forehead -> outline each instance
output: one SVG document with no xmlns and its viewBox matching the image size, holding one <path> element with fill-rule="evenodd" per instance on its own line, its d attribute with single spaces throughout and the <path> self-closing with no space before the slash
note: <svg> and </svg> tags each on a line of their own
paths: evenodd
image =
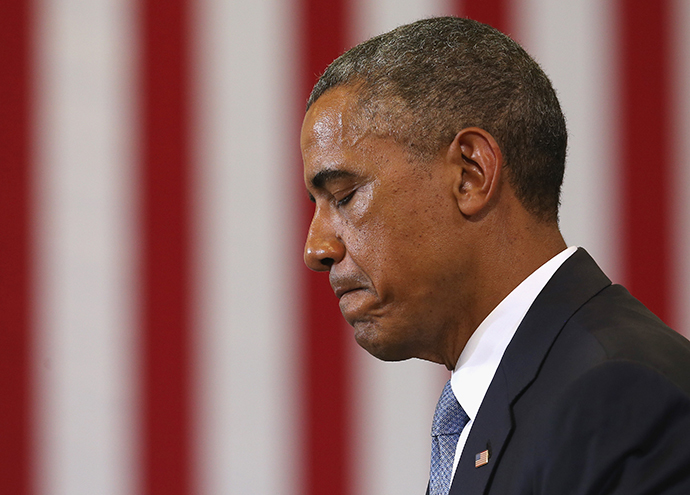
<svg viewBox="0 0 690 495">
<path fill-rule="evenodd" d="M 362 174 L 361 146 L 365 133 L 362 128 L 362 119 L 356 107 L 356 96 L 353 90 L 345 87 L 337 87 L 328 91 L 315 101 L 306 113 L 301 132 L 301 147 L 304 165 L 304 179 L 308 189 L 312 186 L 318 188 L 324 185 L 317 183 L 316 178 L 328 176 L 332 178 L 339 177 L 346 173 L 350 176 L 358 176 Z"/>
<path fill-rule="evenodd" d="M 301 134 L 301 147 L 303 155 L 310 155 L 317 152 L 321 154 L 327 152 L 331 153 L 342 148 L 355 146 L 364 136 L 365 132 L 361 115 L 356 106 L 356 94 L 352 88 L 344 87 L 337 87 L 328 91 L 312 104 L 305 116 Z"/>
<path fill-rule="evenodd" d="M 301 132 L 301 147 L 304 166 L 304 179 L 308 189 L 321 187 L 313 178 L 325 176 L 332 178 L 344 176 L 366 178 L 398 170 L 403 163 L 418 163 L 409 156 L 409 150 L 385 132 L 381 132 L 376 123 L 371 121 L 368 112 L 362 111 L 356 86 L 339 86 L 328 91 L 315 101 L 306 113 Z"/>
</svg>

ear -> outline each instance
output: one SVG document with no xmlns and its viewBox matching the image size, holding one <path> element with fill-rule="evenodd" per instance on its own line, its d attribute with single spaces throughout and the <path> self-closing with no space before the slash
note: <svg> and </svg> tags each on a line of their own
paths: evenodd
<svg viewBox="0 0 690 495">
<path fill-rule="evenodd" d="M 466 216 L 476 215 L 483 210 L 493 197 L 497 194 L 503 163 L 502 153 L 493 136 L 483 129 L 475 127 L 471 127 L 462 130 L 456 135 L 447 152 L 446 158 L 455 170 L 454 194 L 460 211 Z"/>
</svg>

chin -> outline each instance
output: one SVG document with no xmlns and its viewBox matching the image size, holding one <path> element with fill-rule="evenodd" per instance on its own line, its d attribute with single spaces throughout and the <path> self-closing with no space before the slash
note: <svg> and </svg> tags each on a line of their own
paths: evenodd
<svg viewBox="0 0 690 495">
<path fill-rule="evenodd" d="M 384 361 L 403 361 L 417 356 L 411 352 L 409 343 L 404 343 L 392 337 L 389 332 L 384 332 L 370 323 L 360 322 L 353 325 L 355 332 L 355 340 L 359 345 L 373 356 Z"/>
</svg>

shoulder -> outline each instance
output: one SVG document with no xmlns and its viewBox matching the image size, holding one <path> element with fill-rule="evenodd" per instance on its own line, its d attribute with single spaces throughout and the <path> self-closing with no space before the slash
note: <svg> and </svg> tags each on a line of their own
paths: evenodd
<svg viewBox="0 0 690 495">
<path fill-rule="evenodd" d="M 585 252 L 579 251 L 562 266 L 535 301 L 508 347 L 476 420 L 470 438 L 493 439 L 504 406 L 509 413 L 510 432 L 504 445 L 496 442 L 496 465 L 491 484 L 494 493 L 579 494 L 602 493 L 617 495 L 641 493 L 690 494 L 690 449 L 686 441 L 690 436 L 690 342 L 667 326 L 619 285 L 612 285 Z"/>
<path fill-rule="evenodd" d="M 638 362 L 623 360 L 608 360 L 591 369 L 569 384 L 555 400 L 536 442 L 535 488 L 538 493 L 590 493 L 593 486 L 597 488 L 597 493 L 625 494 L 640 493 L 690 493 L 690 448 L 686 445 L 690 434 L 690 396 L 656 369 Z"/>
<path fill-rule="evenodd" d="M 690 436 L 690 342 L 666 325 L 619 285 L 609 285 L 590 297 L 571 314 L 546 352 L 535 379 L 512 404 L 516 427 L 514 433 L 515 446 L 526 448 L 533 491 L 542 494 L 564 493 L 579 494 L 596 493 L 617 494 L 654 493 L 673 494 L 690 493 L 690 449 L 686 441 Z"/>
<path fill-rule="evenodd" d="M 551 383 L 549 400 L 534 444 L 535 483 L 538 493 L 591 493 L 594 487 L 597 493 L 617 494 L 656 493 L 672 494 L 690 493 L 690 449 L 686 441 L 690 436 L 690 342 L 667 326 L 621 286 L 611 285 L 602 290 L 579 308 L 566 323 L 547 356 L 540 374 L 545 381 Z"/>
<path fill-rule="evenodd" d="M 553 350 L 556 359 L 563 359 L 560 354 L 570 356 L 569 360 L 579 360 L 582 365 L 581 372 L 604 363 L 612 363 L 610 369 L 615 370 L 619 366 L 638 364 L 651 373 L 656 373 L 673 384 L 690 397 L 690 342 L 681 335 L 666 325 L 628 292 L 623 286 L 611 285 L 600 292 L 575 312 L 564 327 Z M 606 375 L 609 367 L 597 368 L 596 374 Z"/>
</svg>

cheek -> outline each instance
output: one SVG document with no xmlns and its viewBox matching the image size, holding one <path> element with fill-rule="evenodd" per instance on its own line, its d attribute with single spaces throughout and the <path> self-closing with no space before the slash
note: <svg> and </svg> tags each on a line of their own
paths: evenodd
<svg viewBox="0 0 690 495">
<path fill-rule="evenodd" d="M 414 229 L 410 227 L 404 219 L 391 215 L 384 221 L 379 218 L 371 218 L 366 222 L 359 223 L 350 230 L 346 244 L 349 255 L 354 263 L 367 275 L 374 285 L 381 298 L 386 299 L 394 293 L 409 292 L 414 286 L 420 282 L 419 271 L 425 272 L 424 263 L 423 243 Z"/>
<path fill-rule="evenodd" d="M 442 255 L 443 234 L 447 233 L 440 227 L 445 221 L 442 217 L 444 209 L 443 205 L 448 199 L 431 193 L 420 184 L 409 184 L 393 183 L 391 187 L 383 188 L 372 187 L 364 191 L 342 219 L 342 238 L 351 257 L 373 279 L 386 280 L 398 284 L 414 284 L 419 282 L 428 263 L 437 262 Z"/>
<path fill-rule="evenodd" d="M 446 283 L 448 263 L 456 253 L 457 241 L 447 227 L 448 223 L 438 215 L 432 215 L 430 211 L 422 208 L 409 208 L 396 211 L 390 215 L 390 221 L 385 224 L 381 223 L 371 232 L 371 246 L 378 246 L 373 251 L 372 266 L 378 277 L 392 290 L 422 300 L 438 287 L 439 283 Z"/>
<path fill-rule="evenodd" d="M 390 223 L 386 217 L 385 208 L 380 204 L 385 201 L 381 194 L 376 194 L 376 187 L 363 187 L 357 193 L 357 199 L 350 204 L 340 217 L 340 229 L 342 238 L 350 254 L 359 258 L 372 258 L 381 252 L 382 236 L 390 231 Z"/>
</svg>

